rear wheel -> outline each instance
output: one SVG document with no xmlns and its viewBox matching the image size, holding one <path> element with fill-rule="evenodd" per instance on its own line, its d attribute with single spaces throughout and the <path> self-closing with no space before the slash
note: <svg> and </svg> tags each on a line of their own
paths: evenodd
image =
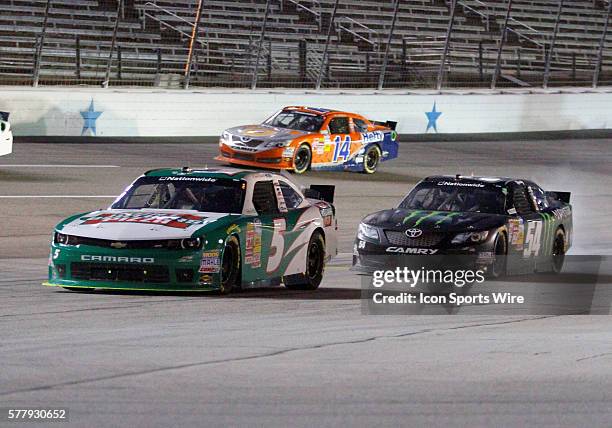
<svg viewBox="0 0 612 428">
<path fill-rule="evenodd" d="M 231 236 L 227 241 L 224 248 L 221 266 L 221 279 L 220 290 L 221 294 L 228 294 L 240 288 L 240 248 L 239 243 L 236 237 Z"/>
<path fill-rule="evenodd" d="M 490 265 L 489 276 L 492 278 L 498 278 L 505 275 L 506 271 L 507 255 L 507 243 L 505 234 L 499 233 L 496 239 L 494 249 L 494 255 L 495 259 L 492 265 Z"/>
<path fill-rule="evenodd" d="M 552 271 L 555 273 L 561 273 L 564 264 L 565 254 L 565 234 L 562 228 L 558 228 L 555 234 L 555 237 L 553 242 L 552 259 Z"/>
<path fill-rule="evenodd" d="M 376 145 L 374 145 L 369 148 L 364 155 L 364 167 L 363 172 L 367 174 L 372 174 L 376 172 L 379 162 L 380 164 L 381 154 L 380 148 Z"/>
<path fill-rule="evenodd" d="M 301 144 L 295 153 L 294 158 L 294 172 L 297 174 L 301 174 L 305 172 L 310 168 L 312 157 L 312 153 L 310 148 L 308 144 L 304 143 L 305 144 Z"/>
<path fill-rule="evenodd" d="M 325 244 L 324 239 L 321 233 L 317 231 L 312 235 L 308 245 L 308 248 L 306 260 L 306 271 L 300 281 L 285 282 L 285 286 L 290 289 L 305 290 L 314 290 L 318 288 L 322 280 L 325 264 Z"/>
</svg>

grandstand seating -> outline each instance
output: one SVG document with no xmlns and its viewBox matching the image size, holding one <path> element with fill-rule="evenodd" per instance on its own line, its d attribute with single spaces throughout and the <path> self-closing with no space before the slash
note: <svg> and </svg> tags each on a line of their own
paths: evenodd
<svg viewBox="0 0 612 428">
<path fill-rule="evenodd" d="M 111 85 L 179 85 L 183 74 L 198 0 L 124 0 L 117 29 L 117 49 L 111 72 Z M 51 0 L 40 66 L 41 84 L 99 84 L 104 80 L 117 14 L 117 0 Z M 335 0 L 271 0 L 258 68 L 259 86 L 311 87 L 317 79 Z M 266 6 L 266 0 L 205 0 L 195 52 L 191 84 L 213 86 L 249 86 L 255 64 Z M 334 24 L 325 71 L 324 87 L 371 87 L 376 84 L 389 37 L 394 8 L 394 1 L 340 0 Z M 441 59 L 449 20 L 449 0 L 413 0 L 401 2 L 389 49 L 389 60 L 385 83 L 389 87 L 430 87 L 434 84 Z M 496 61 L 501 29 L 505 20 L 507 2 L 503 0 L 458 0 L 446 65 L 446 86 L 487 86 Z M 508 35 L 501 57 L 501 85 L 541 85 L 545 61 L 556 19 L 558 0 L 514 0 Z M 590 84 L 604 25 L 607 2 L 591 0 L 565 0 L 552 62 L 551 84 Z M 47 0 L 4 0 L 0 17 L 0 84 L 31 84 L 38 41 L 41 35 Z M 605 40 L 601 82 L 612 82 L 612 34 L 610 29 Z"/>
</svg>

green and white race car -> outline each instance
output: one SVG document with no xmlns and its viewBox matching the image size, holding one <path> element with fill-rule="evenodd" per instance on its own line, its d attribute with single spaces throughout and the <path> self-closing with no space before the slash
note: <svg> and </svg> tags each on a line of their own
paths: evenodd
<svg viewBox="0 0 612 428">
<path fill-rule="evenodd" d="M 326 262 L 337 253 L 337 223 L 333 201 L 333 186 L 313 186 L 303 191 L 298 186 L 281 174 L 233 169 L 182 169 L 153 169 L 135 180 L 108 209 L 71 216 L 55 226 L 49 262 L 49 278 L 45 285 L 61 287 L 76 291 L 84 289 L 108 289 L 168 291 L 193 291 L 216 290 L 226 294 L 242 288 L 281 285 L 297 289 L 316 289 L 321 282 Z"/>
</svg>

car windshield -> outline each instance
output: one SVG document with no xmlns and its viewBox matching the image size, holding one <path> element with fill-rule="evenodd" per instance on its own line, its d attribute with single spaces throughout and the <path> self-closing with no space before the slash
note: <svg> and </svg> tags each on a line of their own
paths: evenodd
<svg viewBox="0 0 612 428">
<path fill-rule="evenodd" d="M 246 184 L 242 181 L 204 177 L 170 176 L 172 177 L 143 177 L 139 179 L 122 194 L 113 204 L 110 208 L 117 209 L 141 209 L 145 208 L 162 209 L 196 210 L 206 212 L 231 213 L 241 213 L 242 209 Z"/>
<path fill-rule="evenodd" d="M 263 122 L 266 125 L 309 132 L 314 132 L 319 131 L 323 123 L 323 116 L 290 110 L 284 110 Z"/>
<path fill-rule="evenodd" d="M 417 185 L 400 204 L 398 208 L 438 211 L 473 212 L 478 212 L 496 214 L 505 214 L 505 196 L 501 189 L 496 187 L 482 184 L 467 182 L 440 181 L 438 182 L 424 182 Z"/>
</svg>

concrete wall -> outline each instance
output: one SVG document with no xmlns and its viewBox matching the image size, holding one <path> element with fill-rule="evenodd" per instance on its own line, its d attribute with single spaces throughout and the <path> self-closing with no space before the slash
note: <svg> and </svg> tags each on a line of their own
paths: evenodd
<svg viewBox="0 0 612 428">
<path fill-rule="evenodd" d="M 0 87 L 0 110 L 10 111 L 14 134 L 20 136 L 70 136 L 93 135 L 94 124 L 97 136 L 108 137 L 193 136 L 217 136 L 225 127 L 260 122 L 282 106 L 289 105 L 306 105 L 358 112 L 372 119 L 398 121 L 398 132 L 405 134 L 435 133 L 426 113 L 431 112 L 435 103 L 437 112 L 441 112 L 435 123 L 438 133 L 481 133 L 608 129 L 612 129 L 612 88 L 604 88 L 586 93 L 573 90 L 531 92 L 518 90 L 504 93 L 485 91 L 435 93 L 424 91 L 300 91 L 294 90 L 280 91 L 212 90 L 174 91 L 147 89 L 36 88 Z"/>
</svg>

